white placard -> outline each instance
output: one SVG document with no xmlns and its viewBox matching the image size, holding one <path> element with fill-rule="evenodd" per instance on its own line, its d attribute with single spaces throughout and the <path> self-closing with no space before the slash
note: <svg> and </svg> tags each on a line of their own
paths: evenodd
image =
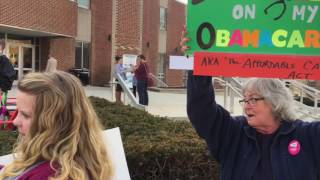
<svg viewBox="0 0 320 180">
<path fill-rule="evenodd" d="M 103 131 L 103 136 L 105 141 L 107 145 L 107 147 L 110 153 L 110 157 L 113 163 L 114 168 L 115 172 L 114 175 L 113 180 L 128 180 L 132 179 L 130 177 L 128 168 L 123 147 L 121 136 L 119 128 L 118 127 L 116 128 L 110 129 Z M 8 154 L 10 155 L 0 156 L 0 164 L 2 165 L 6 165 L 13 161 L 13 157 L 12 154 Z"/>
<path fill-rule="evenodd" d="M 193 70 L 193 66 L 194 58 L 192 57 L 187 58 L 186 56 L 170 56 L 169 62 L 170 61 L 169 65 L 169 69 L 182 70 Z"/>
<path fill-rule="evenodd" d="M 129 54 L 123 54 L 123 65 L 125 66 L 127 66 L 134 65 L 132 66 L 136 65 L 137 55 Z"/>
<path fill-rule="evenodd" d="M 103 133 L 105 141 L 106 141 L 107 147 L 111 155 L 111 159 L 112 159 L 115 170 L 115 174 L 113 178 L 113 180 L 130 180 L 130 177 L 126 159 L 123 147 L 123 145 L 119 128 L 117 127 L 118 128 L 109 129 L 104 131 Z"/>
<path fill-rule="evenodd" d="M 7 154 L 9 155 L 0 156 L 0 164 L 5 166 L 13 161 L 13 155 L 11 154 Z"/>
</svg>

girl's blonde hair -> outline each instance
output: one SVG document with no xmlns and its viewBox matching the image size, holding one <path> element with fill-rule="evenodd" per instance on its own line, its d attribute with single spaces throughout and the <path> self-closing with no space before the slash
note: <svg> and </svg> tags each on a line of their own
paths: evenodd
<svg viewBox="0 0 320 180">
<path fill-rule="evenodd" d="M 66 179 L 79 180 L 91 179 L 96 180 L 110 180 L 113 173 L 111 164 L 102 135 L 102 127 L 99 122 L 98 118 L 78 79 L 72 75 L 65 72 L 56 71 L 49 73 L 31 73 L 25 76 L 18 84 L 18 89 L 21 91 L 36 97 L 34 115 L 29 133 L 23 141 L 20 137 L 14 150 L 16 156 L 14 162 L 6 167 L 0 178 L 17 175 L 29 167 L 38 162 L 45 161 L 50 161 L 51 167 L 56 167 L 56 173 L 52 180 L 62 180 Z"/>
</svg>

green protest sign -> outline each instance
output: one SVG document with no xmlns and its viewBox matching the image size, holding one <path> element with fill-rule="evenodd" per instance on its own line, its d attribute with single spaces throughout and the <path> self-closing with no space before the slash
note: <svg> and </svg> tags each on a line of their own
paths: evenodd
<svg viewBox="0 0 320 180">
<path fill-rule="evenodd" d="M 192 39 L 187 45 L 192 48 L 186 54 L 191 54 L 202 51 L 236 53 L 273 54 L 304 55 L 315 56 L 320 56 L 320 0 L 249 0 L 244 1 L 234 0 L 223 1 L 217 0 L 189 0 L 188 5 L 188 11 L 187 24 L 188 36 Z"/>
<path fill-rule="evenodd" d="M 199 75 L 220 75 L 228 77 L 260 77 L 294 79 L 320 79 L 320 9 L 319 11 L 320 0 L 248 0 L 244 1 L 234 0 L 223 1 L 213 0 L 189 0 L 188 9 L 187 30 L 191 39 L 187 45 L 191 48 L 186 54 L 194 54 L 194 74 Z"/>
</svg>

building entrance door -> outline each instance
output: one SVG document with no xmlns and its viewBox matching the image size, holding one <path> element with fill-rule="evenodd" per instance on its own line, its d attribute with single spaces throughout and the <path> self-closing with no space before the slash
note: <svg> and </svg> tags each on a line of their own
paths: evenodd
<svg viewBox="0 0 320 180">
<path fill-rule="evenodd" d="M 35 49 L 33 45 L 24 44 L 10 43 L 9 43 L 7 47 L 8 47 L 8 56 L 10 60 L 13 65 L 16 72 L 16 80 L 20 80 L 24 75 L 30 72 L 34 72 L 35 70 Z"/>
</svg>

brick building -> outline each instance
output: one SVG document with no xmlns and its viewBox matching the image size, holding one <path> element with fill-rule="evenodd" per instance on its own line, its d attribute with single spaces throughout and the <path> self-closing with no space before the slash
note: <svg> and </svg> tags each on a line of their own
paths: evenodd
<svg viewBox="0 0 320 180">
<path fill-rule="evenodd" d="M 89 70 L 90 76 L 90 83 L 93 85 L 105 85 L 109 83 L 111 78 L 113 66 L 113 57 L 118 54 L 145 54 L 150 64 L 152 73 L 161 78 L 170 86 L 184 86 L 184 71 L 168 70 L 168 64 L 169 55 L 176 55 L 181 54 L 179 49 L 180 33 L 182 28 L 185 23 L 185 5 L 173 0 L 138 0 L 134 1 L 122 0 L 49 0 L 44 1 L 40 0 L 0 0 L 0 38 L 4 38 L 7 43 L 6 53 L 15 67 L 19 78 L 23 77 L 24 74 L 31 71 L 40 71 L 44 70 L 48 57 L 52 56 L 58 59 L 58 69 L 66 71 L 72 68 L 84 68 Z"/>
</svg>

